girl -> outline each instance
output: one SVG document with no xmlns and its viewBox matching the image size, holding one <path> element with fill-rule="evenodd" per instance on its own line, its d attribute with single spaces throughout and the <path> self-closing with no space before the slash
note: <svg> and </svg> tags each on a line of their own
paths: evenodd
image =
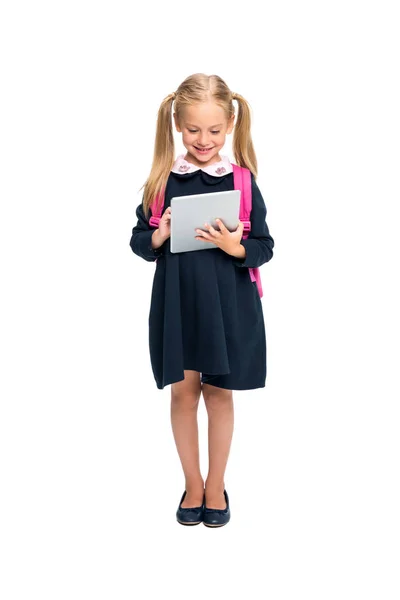
<svg viewBox="0 0 400 600">
<path fill-rule="evenodd" d="M 241 95 L 233 93 L 218 75 L 195 74 L 186 78 L 175 91 L 162 101 L 158 114 L 153 162 L 150 174 L 144 185 L 142 203 L 136 208 L 137 224 L 133 227 L 130 243 L 132 251 L 146 261 L 157 261 L 153 283 L 149 319 L 149 341 L 151 365 L 158 390 L 171 383 L 171 419 L 173 434 L 185 477 L 185 489 L 176 513 L 177 520 L 184 525 L 202 523 L 211 526 L 222 526 L 230 520 L 229 499 L 225 488 L 224 477 L 233 431 L 233 403 L 232 390 L 247 390 L 265 387 L 266 371 L 266 340 L 261 300 L 256 284 L 249 276 L 249 267 L 257 268 L 272 259 L 274 243 L 266 222 L 266 206 L 256 182 L 257 162 L 250 131 L 250 111 L 248 103 Z M 219 221 L 219 231 L 208 224 L 192 233 L 197 239 L 209 241 L 210 249 L 178 253 L 170 253 L 171 197 L 234 189 L 233 168 L 227 156 L 220 154 L 228 134 L 233 130 L 235 117 L 233 99 L 237 100 L 239 109 L 233 139 L 233 151 L 237 165 L 250 169 L 252 190 L 251 231 L 247 239 L 242 239 L 243 223 L 232 233 Z M 205 482 L 200 473 L 198 439 L 197 410 L 201 393 L 204 399 L 209 421 L 208 437 L 209 470 Z M 150 226 L 151 206 L 154 198 L 163 190 L 165 199 L 163 211 L 158 228 Z M 171 115 L 174 102 L 173 120 L 187 152 L 175 158 Z"/>
</svg>

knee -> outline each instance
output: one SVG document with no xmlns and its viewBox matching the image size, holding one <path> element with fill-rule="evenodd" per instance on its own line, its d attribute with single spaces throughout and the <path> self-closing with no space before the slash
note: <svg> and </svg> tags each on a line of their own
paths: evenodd
<svg viewBox="0 0 400 600">
<path fill-rule="evenodd" d="M 212 412 L 230 409 L 232 405 L 232 391 L 219 388 L 205 384 L 204 383 L 202 389 L 205 405 L 208 412 Z"/>
<path fill-rule="evenodd" d="M 171 405 L 173 409 L 180 410 L 194 410 L 198 408 L 199 401 L 200 397 L 200 393 L 194 392 L 180 392 L 172 391 L 171 396 Z"/>
</svg>

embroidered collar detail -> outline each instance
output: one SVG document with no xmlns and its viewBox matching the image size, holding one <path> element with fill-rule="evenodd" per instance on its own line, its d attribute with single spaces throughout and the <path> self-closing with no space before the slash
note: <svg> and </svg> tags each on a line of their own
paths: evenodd
<svg viewBox="0 0 400 600">
<path fill-rule="evenodd" d="M 222 160 L 216 162 L 204 167 L 200 167 L 190 162 L 185 159 L 183 153 L 176 158 L 171 171 L 176 173 L 183 174 L 194 172 L 200 169 L 205 172 L 213 176 L 218 177 L 234 171 L 228 157 L 221 154 Z"/>
</svg>

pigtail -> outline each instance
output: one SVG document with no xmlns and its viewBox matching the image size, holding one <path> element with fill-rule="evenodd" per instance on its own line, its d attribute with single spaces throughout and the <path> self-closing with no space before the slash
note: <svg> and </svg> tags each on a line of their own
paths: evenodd
<svg viewBox="0 0 400 600">
<path fill-rule="evenodd" d="M 168 178 L 174 162 L 174 143 L 171 114 L 172 114 L 172 105 L 176 94 L 174 92 L 164 98 L 159 108 L 157 117 L 155 141 L 153 159 L 151 170 L 149 176 L 144 184 L 140 189 L 144 188 L 143 201 L 143 210 L 147 220 L 149 217 L 149 208 L 155 197 L 163 192 L 164 194 Z"/>
<path fill-rule="evenodd" d="M 238 115 L 233 134 L 233 152 L 236 162 L 239 166 L 248 168 L 253 174 L 256 179 L 257 175 L 257 161 L 251 135 L 251 117 L 250 106 L 243 96 L 236 93 L 232 93 L 232 99 L 236 99 L 238 103 Z"/>
</svg>

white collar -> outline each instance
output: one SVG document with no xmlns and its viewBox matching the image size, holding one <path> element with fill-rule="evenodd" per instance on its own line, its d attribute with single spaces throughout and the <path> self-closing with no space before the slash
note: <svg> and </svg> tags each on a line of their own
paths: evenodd
<svg viewBox="0 0 400 600">
<path fill-rule="evenodd" d="M 234 171 L 228 157 L 221 154 L 222 160 L 216 162 L 204 167 L 200 167 L 188 161 L 184 158 L 184 154 L 180 154 L 176 159 L 171 170 L 176 173 L 183 174 L 194 172 L 200 169 L 205 172 L 216 177 L 219 177 L 225 174 Z"/>
</svg>

